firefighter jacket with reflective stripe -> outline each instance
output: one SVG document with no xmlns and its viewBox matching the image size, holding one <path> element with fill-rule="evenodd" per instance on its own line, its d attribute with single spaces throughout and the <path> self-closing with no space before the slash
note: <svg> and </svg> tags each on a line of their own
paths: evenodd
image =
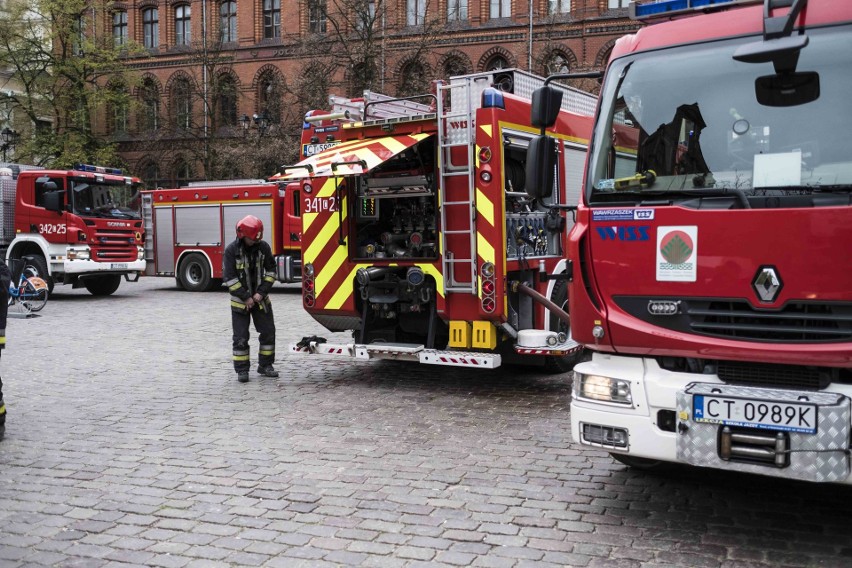
<svg viewBox="0 0 852 568">
<path fill-rule="evenodd" d="M 275 260 L 272 254 L 270 245 L 264 241 L 260 241 L 251 247 L 246 247 L 241 239 L 236 239 L 226 247 L 223 258 L 223 280 L 231 295 L 231 307 L 236 311 L 246 311 L 246 300 L 258 292 L 264 299 L 258 304 L 258 309 L 267 309 L 271 304 L 268 294 L 275 281 Z"/>
</svg>

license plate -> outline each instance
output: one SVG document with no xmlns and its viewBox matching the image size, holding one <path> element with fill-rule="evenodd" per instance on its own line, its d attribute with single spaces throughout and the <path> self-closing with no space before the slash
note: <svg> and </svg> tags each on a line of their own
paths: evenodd
<svg viewBox="0 0 852 568">
<path fill-rule="evenodd" d="M 111 263 L 110 268 L 113 269 L 126 269 L 128 268 L 128 264 L 126 263 Z"/>
<path fill-rule="evenodd" d="M 811 404 L 805 404 L 709 395 L 693 395 L 693 419 L 698 422 L 780 431 L 813 434 L 817 431 L 818 406 Z"/>
</svg>

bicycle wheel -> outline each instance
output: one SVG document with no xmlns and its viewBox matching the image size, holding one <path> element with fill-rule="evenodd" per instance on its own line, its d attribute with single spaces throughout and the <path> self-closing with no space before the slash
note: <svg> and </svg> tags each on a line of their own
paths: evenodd
<svg viewBox="0 0 852 568">
<path fill-rule="evenodd" d="M 25 281 L 21 289 L 22 291 L 20 299 L 21 303 L 28 312 L 36 312 L 41 310 L 45 305 L 48 298 L 48 290 L 47 285 L 42 279 L 35 277 L 31 277 Z"/>
</svg>

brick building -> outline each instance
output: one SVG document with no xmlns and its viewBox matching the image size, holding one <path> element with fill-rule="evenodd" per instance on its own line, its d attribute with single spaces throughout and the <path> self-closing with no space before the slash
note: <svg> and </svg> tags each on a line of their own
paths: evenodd
<svg viewBox="0 0 852 568">
<path fill-rule="evenodd" d="M 328 94 L 356 94 L 367 88 L 394 96 L 427 91 L 430 79 L 513 66 L 539 74 L 601 69 L 615 40 L 638 26 L 626 17 L 628 0 L 530 0 L 466 0 L 204 0 L 129 0 L 115 2 L 102 19 L 105 31 L 117 44 L 142 45 L 142 52 L 131 51 L 126 60 L 136 79 L 131 86 L 105 84 L 106 88 L 129 88 L 133 105 L 110 109 L 99 127 L 119 143 L 119 151 L 134 172 L 151 185 L 172 185 L 195 179 L 218 177 L 225 172 L 260 175 L 240 167 L 266 150 L 269 169 L 295 156 L 295 139 L 305 109 L 323 107 Z"/>
</svg>

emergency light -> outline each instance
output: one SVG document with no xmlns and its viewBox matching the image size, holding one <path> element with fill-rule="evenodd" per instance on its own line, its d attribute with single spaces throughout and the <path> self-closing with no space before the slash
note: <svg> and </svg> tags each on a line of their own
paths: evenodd
<svg viewBox="0 0 852 568">
<path fill-rule="evenodd" d="M 698 11 L 708 11 L 714 8 L 723 8 L 732 6 L 738 4 L 745 4 L 756 3 L 760 0 L 656 0 L 658 1 L 644 3 L 632 2 L 629 5 L 629 15 L 631 19 L 640 20 L 658 17 L 664 17 L 683 14 Z"/>
<path fill-rule="evenodd" d="M 104 173 L 109 174 L 120 175 L 123 173 L 121 169 L 117 168 L 110 168 L 99 166 L 92 165 L 88 164 L 75 164 L 72 169 L 76 171 L 82 171 L 96 173 Z"/>
</svg>

